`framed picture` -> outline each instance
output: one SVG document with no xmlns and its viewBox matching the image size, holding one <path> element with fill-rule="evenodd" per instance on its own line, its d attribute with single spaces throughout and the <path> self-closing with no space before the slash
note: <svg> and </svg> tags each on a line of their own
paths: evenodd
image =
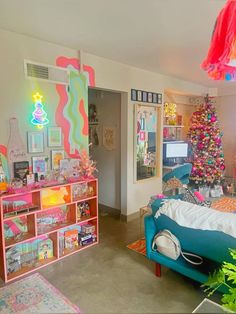
<svg viewBox="0 0 236 314">
<path fill-rule="evenodd" d="M 146 91 L 142 91 L 142 102 L 147 102 L 147 92 Z"/>
<path fill-rule="evenodd" d="M 134 181 L 137 182 L 145 179 L 149 179 L 160 175 L 161 163 L 161 159 L 159 155 L 159 150 L 162 137 L 162 131 L 160 127 L 160 123 L 162 116 L 161 107 L 153 104 L 135 104 L 134 123 L 134 157 L 133 161 L 134 167 Z"/>
<path fill-rule="evenodd" d="M 135 89 L 131 89 L 131 99 L 132 101 L 136 101 L 137 99 L 137 91 Z"/>
<path fill-rule="evenodd" d="M 27 139 L 28 153 L 40 153 L 44 152 L 44 133 L 42 132 L 28 132 L 27 135 Z"/>
<path fill-rule="evenodd" d="M 114 150 L 116 148 L 115 135 L 115 128 L 111 127 L 103 127 L 103 146 L 108 150 Z"/>
<path fill-rule="evenodd" d="M 51 153 L 51 166 L 53 170 L 57 170 L 60 169 L 60 161 L 64 159 L 64 150 L 52 150 Z"/>
<path fill-rule="evenodd" d="M 33 173 L 37 173 L 38 174 L 38 178 L 39 180 L 43 180 L 47 171 L 48 171 L 48 156 L 41 156 L 37 157 L 32 157 L 32 167 Z"/>
<path fill-rule="evenodd" d="M 48 146 L 51 147 L 55 147 L 62 146 L 62 134 L 61 127 L 48 127 Z"/>
<path fill-rule="evenodd" d="M 148 92 L 148 103 L 152 103 L 153 99 L 152 94 L 151 92 Z"/>
<path fill-rule="evenodd" d="M 18 178 L 22 180 L 25 185 L 27 182 L 27 176 L 29 173 L 29 162 L 27 161 L 22 161 L 20 162 L 14 162 L 13 164 L 14 178 Z"/>
<path fill-rule="evenodd" d="M 137 101 L 142 101 L 142 92 L 143 91 L 139 90 L 137 92 Z"/>
<path fill-rule="evenodd" d="M 153 93 L 152 96 L 152 102 L 156 104 L 158 103 L 158 94 L 157 93 Z"/>
<path fill-rule="evenodd" d="M 158 104 L 162 104 L 162 94 L 158 93 L 157 96 L 158 94 Z"/>
</svg>

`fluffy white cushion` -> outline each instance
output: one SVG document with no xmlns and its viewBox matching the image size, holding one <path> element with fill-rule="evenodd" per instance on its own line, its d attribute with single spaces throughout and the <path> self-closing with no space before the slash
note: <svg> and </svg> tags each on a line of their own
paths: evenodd
<svg viewBox="0 0 236 314">
<path fill-rule="evenodd" d="M 178 224 L 185 227 L 196 229 L 206 230 L 219 231 L 223 232 L 231 236 L 236 238 L 236 214 L 232 213 L 227 213 L 223 212 L 210 208 L 186 202 L 179 200 L 171 199 L 165 201 L 162 207 L 156 212 L 155 217 L 158 218 L 162 214 L 166 215 L 173 220 Z"/>
</svg>

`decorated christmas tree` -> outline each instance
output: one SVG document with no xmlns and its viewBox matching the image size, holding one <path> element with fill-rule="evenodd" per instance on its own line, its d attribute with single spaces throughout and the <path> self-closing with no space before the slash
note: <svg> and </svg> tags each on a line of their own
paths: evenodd
<svg viewBox="0 0 236 314">
<path fill-rule="evenodd" d="M 37 93 L 33 96 L 35 103 L 35 109 L 32 114 L 33 118 L 32 117 L 31 123 L 35 125 L 39 128 L 41 128 L 45 125 L 49 123 L 49 121 L 47 118 L 47 114 L 44 109 L 42 102 L 42 100 L 43 96 L 38 93 Z"/>
<path fill-rule="evenodd" d="M 191 126 L 188 134 L 190 139 L 192 151 L 192 165 L 193 163 L 192 172 L 189 178 L 197 185 L 216 184 L 220 183 L 223 173 L 225 169 L 224 157 L 221 138 L 223 134 L 220 130 L 216 110 L 214 106 L 207 96 L 204 103 L 200 105 L 200 106 L 196 112 L 194 112 L 191 118 Z"/>
</svg>

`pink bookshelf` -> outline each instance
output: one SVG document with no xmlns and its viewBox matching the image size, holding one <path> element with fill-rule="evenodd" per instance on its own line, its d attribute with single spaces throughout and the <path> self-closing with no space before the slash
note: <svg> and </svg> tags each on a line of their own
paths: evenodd
<svg viewBox="0 0 236 314">
<path fill-rule="evenodd" d="M 99 240 L 98 209 L 98 184 L 97 179 L 91 179 L 50 187 L 44 187 L 40 189 L 14 194 L 5 194 L 0 197 L 0 276 L 5 283 L 9 282 L 21 277 L 43 267 L 51 264 L 61 259 L 97 244 Z M 77 232 L 78 238 L 83 236 L 83 225 L 91 225 L 94 231 L 90 234 L 86 234 L 92 242 L 84 241 L 80 246 L 78 239 L 74 247 L 65 247 L 65 237 L 66 231 L 71 230 L 75 233 Z M 51 245 L 45 246 L 45 250 L 51 250 L 49 258 L 46 251 L 45 258 L 41 260 L 37 250 L 38 244 L 45 240 Z"/>
</svg>

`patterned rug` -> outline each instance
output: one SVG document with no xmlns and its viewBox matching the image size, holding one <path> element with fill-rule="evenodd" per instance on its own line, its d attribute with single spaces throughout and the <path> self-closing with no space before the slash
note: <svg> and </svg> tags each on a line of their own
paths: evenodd
<svg viewBox="0 0 236 314">
<path fill-rule="evenodd" d="M 32 275 L 0 288 L 0 313 L 2 314 L 21 313 L 19 314 L 30 313 L 80 313 L 79 308 L 68 300 L 61 292 L 54 287 L 42 276 L 38 273 Z"/>
<path fill-rule="evenodd" d="M 127 244 L 127 248 L 128 248 L 134 251 L 143 255 L 146 255 L 146 246 L 145 239 L 141 239 L 139 240 L 138 240 L 128 245 Z"/>
<path fill-rule="evenodd" d="M 212 203 L 211 208 L 212 208 L 225 212 L 236 212 L 236 198 L 223 197 L 217 200 Z"/>
</svg>

